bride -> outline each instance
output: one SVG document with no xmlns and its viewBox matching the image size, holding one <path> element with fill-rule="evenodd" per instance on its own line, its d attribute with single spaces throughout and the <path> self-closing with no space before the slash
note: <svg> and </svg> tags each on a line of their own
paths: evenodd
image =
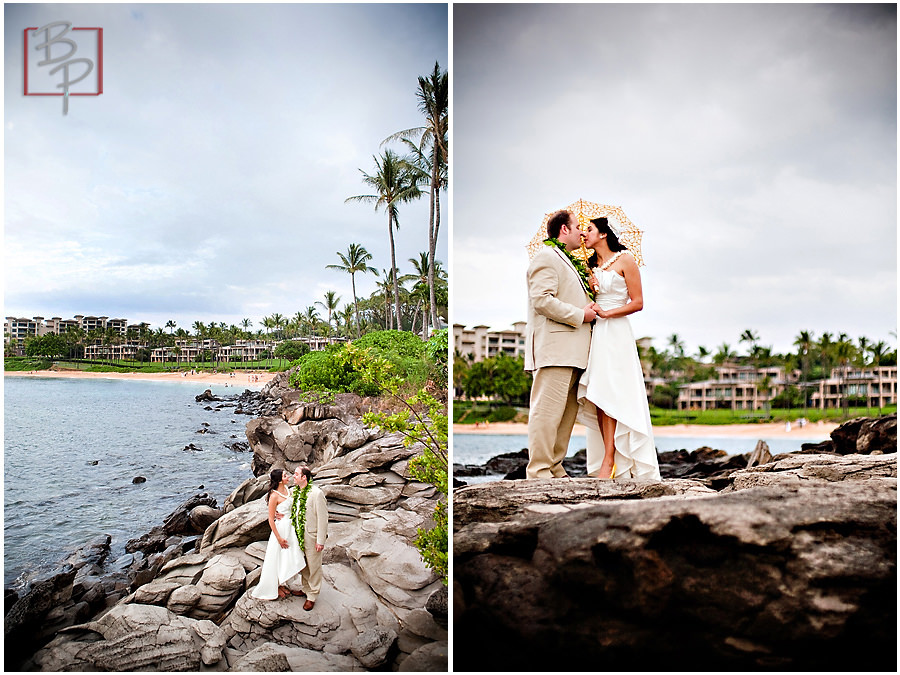
<svg viewBox="0 0 900 675">
<path fill-rule="evenodd" d="M 253 597 L 266 600 L 282 599 L 294 593 L 282 585 L 301 571 L 306 565 L 305 557 L 292 522 L 291 513 L 292 498 L 287 485 L 292 475 L 280 469 L 274 469 L 270 474 L 269 490 L 267 495 L 268 505 L 268 521 L 272 532 L 270 536 L 258 584 L 252 593 Z M 275 520 L 276 512 L 282 514 L 281 519 Z"/>
<path fill-rule="evenodd" d="M 593 251 L 587 265 L 594 269 L 596 297 L 594 308 L 598 315 L 593 329 L 587 368 L 581 378 L 578 389 L 579 410 L 578 419 L 587 429 L 587 475 L 602 478 L 628 477 L 660 480 L 660 475 L 642 371 L 633 333 L 627 316 L 644 308 L 640 274 L 637 263 L 618 238 L 614 225 L 605 217 L 592 219 L 584 235 L 585 246 Z"/>
</svg>

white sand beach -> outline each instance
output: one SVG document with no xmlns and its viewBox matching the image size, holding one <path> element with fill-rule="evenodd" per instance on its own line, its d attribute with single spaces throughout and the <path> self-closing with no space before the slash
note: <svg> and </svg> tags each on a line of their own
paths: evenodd
<svg viewBox="0 0 900 675">
<path fill-rule="evenodd" d="M 233 377 L 229 373 L 193 372 L 150 373 L 130 372 L 86 372 L 73 369 L 56 369 L 52 368 L 47 370 L 27 371 L 12 371 L 3 373 L 4 377 L 19 377 L 50 378 L 57 377 L 95 379 L 114 379 L 176 382 L 180 381 L 222 385 L 226 384 L 246 388 L 253 388 L 260 387 L 274 378 L 275 374 L 265 371 L 234 372 Z"/>
</svg>

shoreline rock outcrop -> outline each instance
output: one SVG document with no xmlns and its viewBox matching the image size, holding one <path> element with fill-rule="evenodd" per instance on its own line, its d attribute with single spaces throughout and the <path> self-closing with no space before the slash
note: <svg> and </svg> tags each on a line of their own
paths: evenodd
<svg viewBox="0 0 900 675">
<path fill-rule="evenodd" d="M 896 670 L 896 534 L 897 474 L 896 447 L 891 454 L 786 454 L 770 457 L 759 448 L 752 466 L 722 471 L 713 482 L 703 472 L 699 478 L 674 478 L 658 482 L 627 480 L 510 480 L 485 483 L 454 489 L 454 665 L 458 670 L 671 670 L 682 665 L 692 670 Z"/>
<path fill-rule="evenodd" d="M 339 395 L 334 406 L 311 405 L 300 402 L 298 392 L 283 388 L 274 399 L 261 395 L 259 404 L 245 393 L 236 400 L 236 414 L 249 408 L 270 413 L 247 423 L 247 440 L 254 454 L 253 474 L 230 494 L 221 509 L 206 493 L 184 500 L 161 525 L 127 543 L 126 555 L 103 568 L 104 559 L 85 550 L 77 560 L 17 600 L 7 614 L 6 669 L 51 670 L 197 670 L 286 669 L 344 671 L 407 669 L 445 671 L 447 667 L 446 587 L 425 565 L 413 543 L 419 529 L 431 528 L 434 508 L 442 497 L 433 486 L 416 482 L 408 472 L 408 461 L 422 449 L 404 447 L 400 436 L 366 428 L 359 419 L 368 404 L 354 395 Z M 313 611 L 304 611 L 302 597 L 263 602 L 252 597 L 270 533 L 265 502 L 267 471 L 274 466 L 292 470 L 300 463 L 308 464 L 329 502 L 329 534 L 325 549 L 323 590 Z M 97 590 L 97 605 L 85 604 L 86 590 L 72 591 L 89 573 L 115 585 Z M 20 649 L 10 652 L 10 636 L 24 635 L 43 623 L 48 627 Z M 46 624 L 55 611 L 66 619 L 59 624 Z M 299 576 L 288 584 L 299 591 Z M 205 392 L 202 400 L 216 403 Z"/>
</svg>

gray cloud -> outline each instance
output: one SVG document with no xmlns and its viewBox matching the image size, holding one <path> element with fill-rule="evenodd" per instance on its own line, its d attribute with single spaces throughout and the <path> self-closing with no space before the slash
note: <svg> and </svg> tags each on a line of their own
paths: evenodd
<svg viewBox="0 0 900 675">
<path fill-rule="evenodd" d="M 623 206 L 632 221 L 645 230 L 644 311 L 632 318 L 637 333 L 654 337 L 659 347 L 674 332 L 693 346 L 736 342 L 743 328 L 758 329 L 764 343 L 786 351 L 799 330 L 835 331 L 885 340 L 896 324 L 896 8 L 892 5 L 505 5 L 454 5 L 454 217 L 454 321 L 504 327 L 525 317 L 525 246 L 545 214 L 581 198 Z M 491 270 L 475 274 L 488 259 L 494 260 Z"/>
<path fill-rule="evenodd" d="M 150 321 L 154 312 L 186 322 L 294 313 L 319 300 L 329 288 L 351 302 L 350 276 L 324 268 L 353 242 L 366 246 L 379 270 L 390 266 L 386 226 L 371 206 L 343 203 L 347 197 L 366 192 L 359 169 L 370 171 L 382 140 L 393 132 L 423 124 L 415 96 L 417 77 L 430 71 L 435 61 L 447 68 L 447 7 L 427 4 L 335 5 L 327 4 L 287 4 L 5 5 L 5 300 L 7 313 L 61 315 L 90 312 Z M 22 29 L 61 19 L 104 28 L 104 92 L 101 97 L 72 99 L 68 116 L 62 117 L 60 101 L 22 96 Z M 401 208 L 396 255 L 403 274 L 412 268 L 407 260 L 427 248 L 427 198 Z M 356 279 L 359 295 L 375 291 L 374 277 Z M 445 225 L 437 257 L 447 263 L 447 229 Z"/>
</svg>

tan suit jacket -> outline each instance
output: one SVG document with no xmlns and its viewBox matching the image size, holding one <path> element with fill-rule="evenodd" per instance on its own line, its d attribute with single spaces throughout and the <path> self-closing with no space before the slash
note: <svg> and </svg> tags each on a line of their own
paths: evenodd
<svg viewBox="0 0 900 675">
<path fill-rule="evenodd" d="M 314 485 L 310 489 L 307 499 L 306 516 L 306 538 L 308 542 L 314 541 L 315 544 L 324 545 L 327 537 L 328 516 L 327 503 L 324 494 L 321 489 Z"/>
<path fill-rule="evenodd" d="M 591 301 L 581 282 L 580 276 L 568 257 L 555 247 L 545 246 L 534 257 L 527 271 L 529 302 L 526 332 L 525 371 L 532 371 L 548 366 L 563 366 L 584 369 L 587 365 L 591 334 L 591 325 L 584 322 L 584 306 Z"/>
</svg>

